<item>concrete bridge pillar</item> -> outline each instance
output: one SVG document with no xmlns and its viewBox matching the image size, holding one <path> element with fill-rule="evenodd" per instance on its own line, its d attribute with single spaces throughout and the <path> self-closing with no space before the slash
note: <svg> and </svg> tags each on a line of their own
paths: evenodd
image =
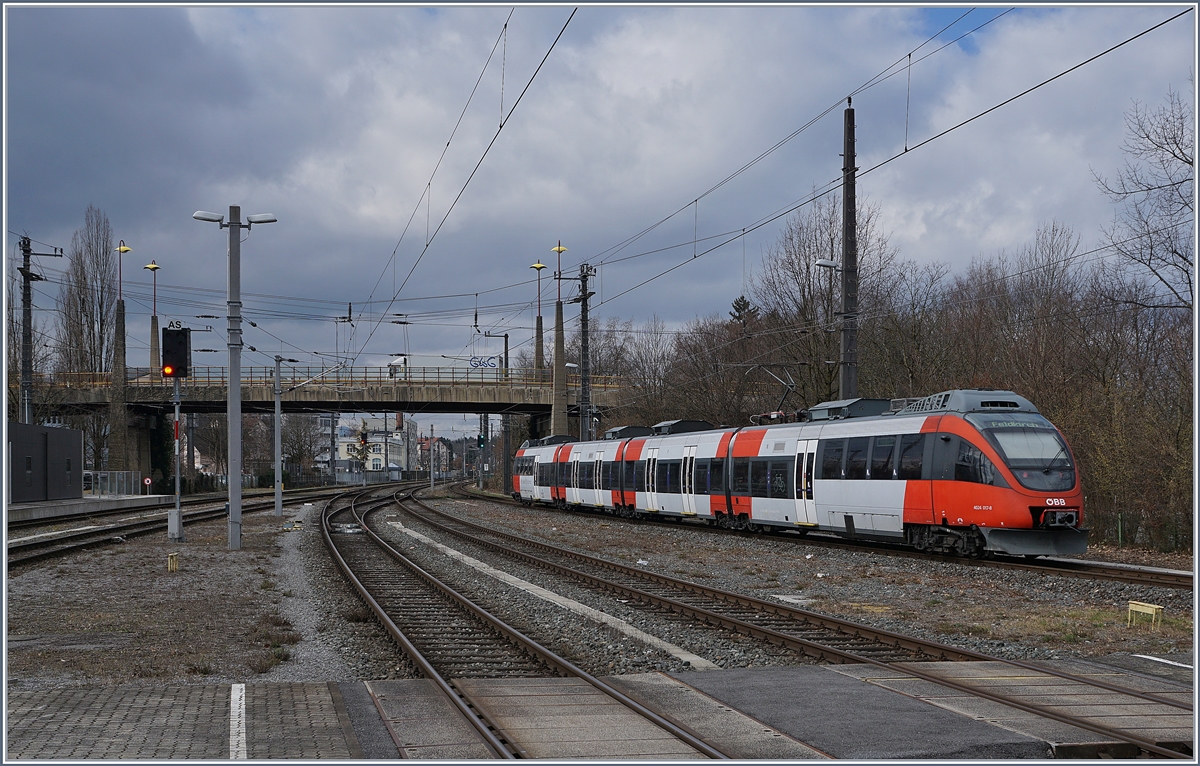
<svg viewBox="0 0 1200 766">
<path fill-rule="evenodd" d="M 111 398 L 109 408 L 110 434 L 108 440 L 108 454 L 107 469 L 116 471 L 131 470 L 128 466 L 127 443 L 128 417 L 126 401 L 125 326 L 125 306 L 123 300 L 118 300 L 116 308 L 114 348 L 112 364 Z"/>
<path fill-rule="evenodd" d="M 556 302 L 555 311 L 555 346 L 553 364 L 553 391 L 551 425 L 551 435 L 564 435 L 568 433 L 567 415 L 568 401 L 566 370 L 563 307 L 562 300 Z"/>
</svg>

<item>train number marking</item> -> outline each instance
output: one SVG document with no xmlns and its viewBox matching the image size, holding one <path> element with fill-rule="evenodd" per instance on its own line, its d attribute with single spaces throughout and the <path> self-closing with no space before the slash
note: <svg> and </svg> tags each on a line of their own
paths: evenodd
<svg viewBox="0 0 1200 766">
<path fill-rule="evenodd" d="M 973 505 L 974 510 L 990 511 L 993 510 L 993 506 L 989 505 Z"/>
</svg>

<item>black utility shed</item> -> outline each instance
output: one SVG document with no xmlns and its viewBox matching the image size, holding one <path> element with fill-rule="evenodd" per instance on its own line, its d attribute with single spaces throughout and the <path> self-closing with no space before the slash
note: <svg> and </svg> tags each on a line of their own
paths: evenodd
<svg viewBox="0 0 1200 766">
<path fill-rule="evenodd" d="M 10 502 L 16 503 L 81 498 L 83 491 L 83 435 L 81 431 L 54 427 L 29 425 L 8 421 L 8 450 L 10 465 Z"/>
</svg>

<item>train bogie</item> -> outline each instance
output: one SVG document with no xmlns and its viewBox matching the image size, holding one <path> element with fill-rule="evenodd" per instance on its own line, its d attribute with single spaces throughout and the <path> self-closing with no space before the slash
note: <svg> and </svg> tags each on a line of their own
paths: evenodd
<svg viewBox="0 0 1200 766">
<path fill-rule="evenodd" d="M 517 453 L 512 493 L 524 501 L 602 510 L 622 516 L 649 516 L 701 521 L 733 529 L 823 531 L 849 537 L 903 542 L 919 549 L 974 555 L 997 552 L 1031 555 L 1081 553 L 1086 549 L 1087 530 L 1082 527 L 1082 495 L 1073 458 L 1063 437 L 1029 402 L 1010 392 L 974 390 L 947 392 L 920 400 L 897 412 L 884 415 L 645 436 L 596 442 L 527 446 Z"/>
</svg>

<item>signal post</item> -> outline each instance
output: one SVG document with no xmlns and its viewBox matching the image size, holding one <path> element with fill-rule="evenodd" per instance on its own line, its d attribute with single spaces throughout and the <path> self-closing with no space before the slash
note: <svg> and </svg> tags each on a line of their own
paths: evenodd
<svg viewBox="0 0 1200 766">
<path fill-rule="evenodd" d="M 175 506 L 168 514 L 168 541 L 181 543 L 185 541 L 182 521 L 181 502 L 180 408 L 181 404 L 180 383 L 181 379 L 189 375 L 191 350 L 190 339 L 190 329 L 171 329 L 163 328 L 162 333 L 162 377 L 173 380 L 174 390 L 173 400 L 175 407 L 174 433 L 175 475 Z"/>
</svg>

